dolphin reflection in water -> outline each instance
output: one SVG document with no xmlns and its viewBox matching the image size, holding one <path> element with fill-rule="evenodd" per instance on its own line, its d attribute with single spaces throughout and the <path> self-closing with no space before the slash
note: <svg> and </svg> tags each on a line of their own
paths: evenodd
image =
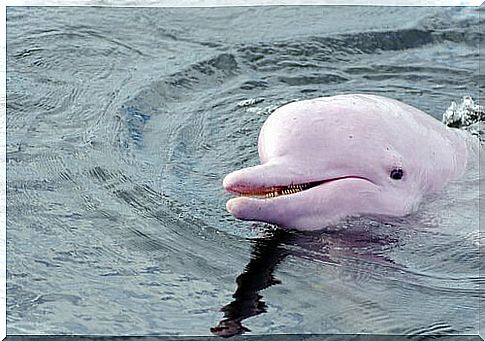
<svg viewBox="0 0 485 341">
<path fill-rule="evenodd" d="M 397 239 L 389 235 L 380 235 L 357 229 L 350 231 L 335 231 L 301 232 L 279 229 L 271 230 L 269 237 L 252 240 L 253 244 L 251 258 L 244 270 L 236 279 L 237 288 L 232 296 L 234 300 L 220 309 L 224 314 L 223 319 L 214 327 L 210 329 L 213 334 L 223 337 L 229 337 L 242 334 L 251 330 L 241 323 L 246 319 L 267 312 L 267 307 L 260 292 L 274 285 L 282 283 L 274 275 L 275 270 L 287 256 L 293 256 L 323 263 L 340 264 L 338 260 L 341 256 L 350 257 L 363 257 L 368 261 L 383 264 L 394 264 L 393 260 L 383 255 L 374 254 L 368 250 L 369 246 L 396 245 Z"/>
</svg>

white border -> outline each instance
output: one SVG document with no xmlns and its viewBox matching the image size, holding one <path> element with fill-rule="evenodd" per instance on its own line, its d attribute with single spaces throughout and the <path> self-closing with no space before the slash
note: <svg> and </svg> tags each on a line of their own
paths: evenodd
<svg viewBox="0 0 485 341">
<path fill-rule="evenodd" d="M 384 6 L 478 6 L 482 5 L 482 0 L 8 0 L 0 5 L 0 52 L 1 56 L 0 61 L 0 186 L 0 265 L 0 319 L 0 336 L 2 340 L 6 337 L 6 6 L 105 6 L 120 7 L 124 6 L 147 7 L 202 7 L 276 5 L 361 5 Z"/>
</svg>

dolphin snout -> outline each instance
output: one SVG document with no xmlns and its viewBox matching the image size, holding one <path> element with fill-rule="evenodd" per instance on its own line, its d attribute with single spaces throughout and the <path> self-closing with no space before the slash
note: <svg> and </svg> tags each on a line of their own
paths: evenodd
<svg viewBox="0 0 485 341">
<path fill-rule="evenodd" d="M 234 174 L 238 172 L 237 171 L 229 174 L 224 177 L 223 182 L 222 184 L 224 189 L 229 192 L 232 192 L 232 190 L 231 190 L 235 185 L 237 182 L 237 174 Z"/>
<path fill-rule="evenodd" d="M 226 191 L 236 194 L 247 194 L 257 192 L 261 189 L 265 188 L 269 188 L 273 186 L 279 186 L 290 185 L 298 181 L 294 180 L 301 178 L 299 171 L 294 169 L 290 164 L 279 162 L 269 162 L 264 164 L 245 168 L 233 172 L 227 175 L 223 180 L 223 186 Z"/>
<path fill-rule="evenodd" d="M 231 173 L 224 177 L 223 182 L 223 188 L 228 192 L 235 194 L 239 194 L 243 192 L 248 187 L 244 182 L 244 177 L 240 175 L 243 170 L 239 170 Z"/>
<path fill-rule="evenodd" d="M 267 166 L 263 165 L 259 165 L 238 170 L 231 173 L 226 176 L 223 181 L 223 186 L 226 191 L 236 194 L 240 194 L 249 193 L 254 191 L 254 189 L 265 187 L 272 182 L 270 180 L 272 174 L 268 174 L 267 170 Z"/>
</svg>

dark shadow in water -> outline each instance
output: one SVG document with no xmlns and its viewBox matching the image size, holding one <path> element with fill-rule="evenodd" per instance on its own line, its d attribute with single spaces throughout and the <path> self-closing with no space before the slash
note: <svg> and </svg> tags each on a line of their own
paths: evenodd
<svg viewBox="0 0 485 341">
<path fill-rule="evenodd" d="M 220 309 L 224 314 L 223 319 L 214 327 L 210 329 L 213 334 L 223 337 L 229 337 L 242 334 L 251 331 L 242 324 L 243 320 L 266 312 L 267 308 L 260 291 L 273 285 L 282 283 L 272 275 L 280 263 L 290 254 L 297 257 L 310 259 L 325 263 L 341 263 L 337 260 L 342 256 L 357 258 L 375 263 L 396 266 L 393 260 L 384 255 L 375 254 L 371 251 L 359 252 L 371 245 L 378 246 L 394 244 L 396 240 L 387 236 L 381 236 L 365 231 L 350 230 L 307 232 L 287 231 L 280 229 L 272 230 L 269 237 L 253 240 L 254 242 L 250 261 L 246 266 L 243 272 L 236 278 L 237 288 L 233 296 L 234 300 Z"/>
<path fill-rule="evenodd" d="M 242 334 L 251 330 L 242 325 L 242 321 L 250 317 L 266 312 L 267 307 L 259 292 L 273 285 L 282 283 L 272 275 L 276 268 L 281 262 L 290 252 L 283 246 L 295 237 L 293 233 L 281 230 L 275 230 L 269 238 L 257 239 L 254 243 L 250 262 L 246 265 L 245 270 L 236 278 L 237 288 L 233 296 L 234 300 L 220 309 L 224 314 L 224 318 L 219 322 L 217 326 L 211 328 L 211 332 L 216 335 L 224 337 L 229 337 Z"/>
</svg>

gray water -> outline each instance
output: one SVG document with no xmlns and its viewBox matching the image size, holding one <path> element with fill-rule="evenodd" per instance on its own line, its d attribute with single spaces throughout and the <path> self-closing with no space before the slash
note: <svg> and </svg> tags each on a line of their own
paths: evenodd
<svg viewBox="0 0 485 341">
<path fill-rule="evenodd" d="M 297 7 L 189 8 L 7 8 L 7 333 L 12 334 L 208 335 L 288 333 L 475 334 L 478 330 L 478 300 L 485 295 L 480 291 L 477 170 L 472 161 L 468 175 L 437 196 L 428 198 L 417 213 L 400 219 L 356 218 L 314 233 L 283 232 L 263 224 L 237 221 L 225 211 L 225 203 L 230 197 L 220 186 L 225 173 L 257 163 L 257 138 L 260 126 L 275 108 L 289 101 L 345 93 L 375 93 L 402 100 L 439 119 L 452 100 L 459 101 L 463 95 L 478 95 L 478 12 L 475 8 Z"/>
</svg>

